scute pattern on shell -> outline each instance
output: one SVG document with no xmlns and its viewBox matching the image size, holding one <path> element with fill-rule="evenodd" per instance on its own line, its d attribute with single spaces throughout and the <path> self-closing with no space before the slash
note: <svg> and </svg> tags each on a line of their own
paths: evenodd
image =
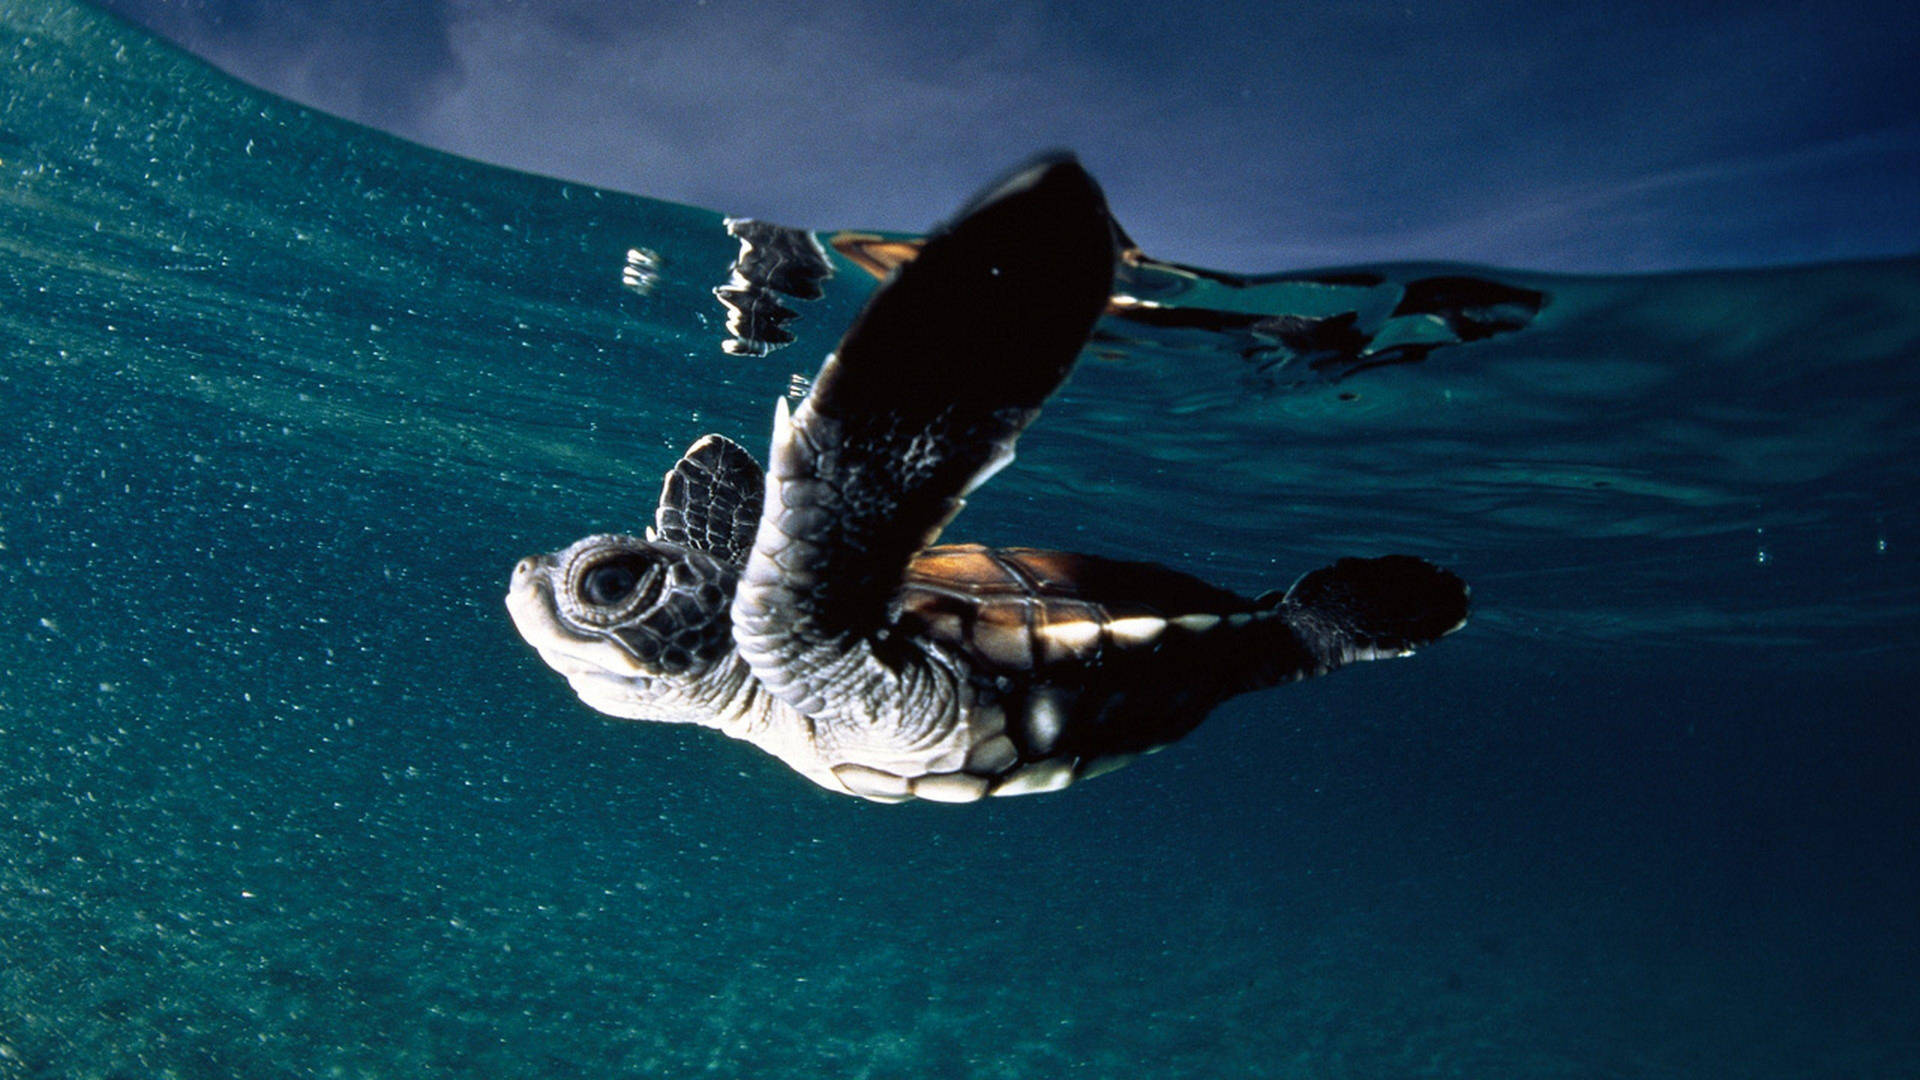
<svg viewBox="0 0 1920 1080">
<path fill-rule="evenodd" d="M 900 629 L 964 652 L 990 669 L 1012 675 L 1057 665 L 1095 665 L 1115 649 L 1149 646 L 1170 622 L 1189 632 L 1206 629 L 1227 615 L 1255 610 L 1246 599 L 1165 567 L 1029 548 L 992 549 L 976 543 L 929 548 L 911 562 L 896 601 Z"/>
</svg>

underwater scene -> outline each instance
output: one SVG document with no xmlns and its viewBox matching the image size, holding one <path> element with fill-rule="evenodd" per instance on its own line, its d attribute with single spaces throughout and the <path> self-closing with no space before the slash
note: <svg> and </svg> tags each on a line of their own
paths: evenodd
<svg viewBox="0 0 1920 1080">
<path fill-rule="evenodd" d="M 0 947 L 0 1078 L 441 1077 L 1897 1077 L 1920 1073 L 1920 379 L 1920 259 L 1631 277 L 1573 277 L 1467 265 L 1390 264 L 1226 274 L 1131 249 L 1075 373 L 944 538 L 1153 560 L 1254 597 L 1346 555 L 1416 554 L 1472 584 L 1472 620 L 1421 653 L 1234 699 L 1168 750 L 1062 792 L 961 804 L 881 805 L 825 791 L 758 749 L 697 726 L 619 722 L 588 709 L 519 637 L 502 602 L 516 561 L 594 532 L 641 532 L 682 449 L 717 431 L 764 458 L 778 400 L 799 394 L 889 269 L 915 256 L 919 238 L 845 228 L 808 232 L 466 162 L 253 91 L 113 18 L 75 3 L 0 0 Z"/>
</svg>

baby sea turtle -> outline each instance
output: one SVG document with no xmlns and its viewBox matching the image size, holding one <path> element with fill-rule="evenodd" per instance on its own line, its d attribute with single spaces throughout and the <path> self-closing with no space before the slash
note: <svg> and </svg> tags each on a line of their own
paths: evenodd
<svg viewBox="0 0 1920 1080">
<path fill-rule="evenodd" d="M 1053 551 L 931 545 L 971 491 L 1012 459 L 1014 442 L 1069 371 L 1108 299 L 1115 267 L 1115 232 L 1098 186 L 1071 158 L 1036 162 L 974 200 L 877 290 L 795 410 L 779 402 L 766 473 L 743 448 L 717 434 L 700 438 L 671 470 L 647 536 L 597 535 L 516 565 L 506 602 L 519 631 L 595 710 L 623 718 L 701 723 L 762 747 L 823 787 L 880 801 L 959 800 L 1057 789 L 1179 739 L 1225 698 L 1362 660 L 1404 655 L 1464 624 L 1469 591 L 1456 575 L 1413 557 L 1347 558 L 1304 576 L 1289 589 L 1252 600 L 1158 565 Z"/>
</svg>

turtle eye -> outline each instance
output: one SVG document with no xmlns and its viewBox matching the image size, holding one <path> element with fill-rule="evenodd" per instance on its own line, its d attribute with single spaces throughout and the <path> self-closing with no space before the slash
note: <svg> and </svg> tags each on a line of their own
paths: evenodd
<svg viewBox="0 0 1920 1080">
<path fill-rule="evenodd" d="M 630 597 L 640 583 L 645 565 L 642 560 L 628 557 L 611 560 L 589 569 L 581 578 L 580 588 L 585 599 L 591 604 L 602 607 L 610 607 L 618 604 Z"/>
</svg>

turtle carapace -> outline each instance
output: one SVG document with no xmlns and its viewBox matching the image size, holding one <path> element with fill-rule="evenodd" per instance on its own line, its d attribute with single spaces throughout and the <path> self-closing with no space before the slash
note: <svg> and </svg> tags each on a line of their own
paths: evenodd
<svg viewBox="0 0 1920 1080">
<path fill-rule="evenodd" d="M 765 472 L 745 449 L 717 434 L 697 440 L 670 472 L 647 535 L 597 535 L 516 565 L 506 603 L 521 634 L 593 709 L 622 718 L 701 723 L 762 747 L 823 787 L 879 801 L 960 800 L 1058 789 L 1182 737 L 1225 698 L 1366 660 L 1406 654 L 1464 625 L 1469 591 L 1457 576 L 1414 557 L 1347 558 L 1303 576 L 1289 589 L 1252 600 L 1161 566 L 1056 551 L 933 544 L 970 492 L 1011 460 L 1016 439 L 1068 373 L 1109 297 L 1116 259 L 1116 231 L 1097 185 L 1071 158 L 1052 157 L 1028 166 L 975 199 L 876 291 L 795 410 L 779 401 Z"/>
</svg>

